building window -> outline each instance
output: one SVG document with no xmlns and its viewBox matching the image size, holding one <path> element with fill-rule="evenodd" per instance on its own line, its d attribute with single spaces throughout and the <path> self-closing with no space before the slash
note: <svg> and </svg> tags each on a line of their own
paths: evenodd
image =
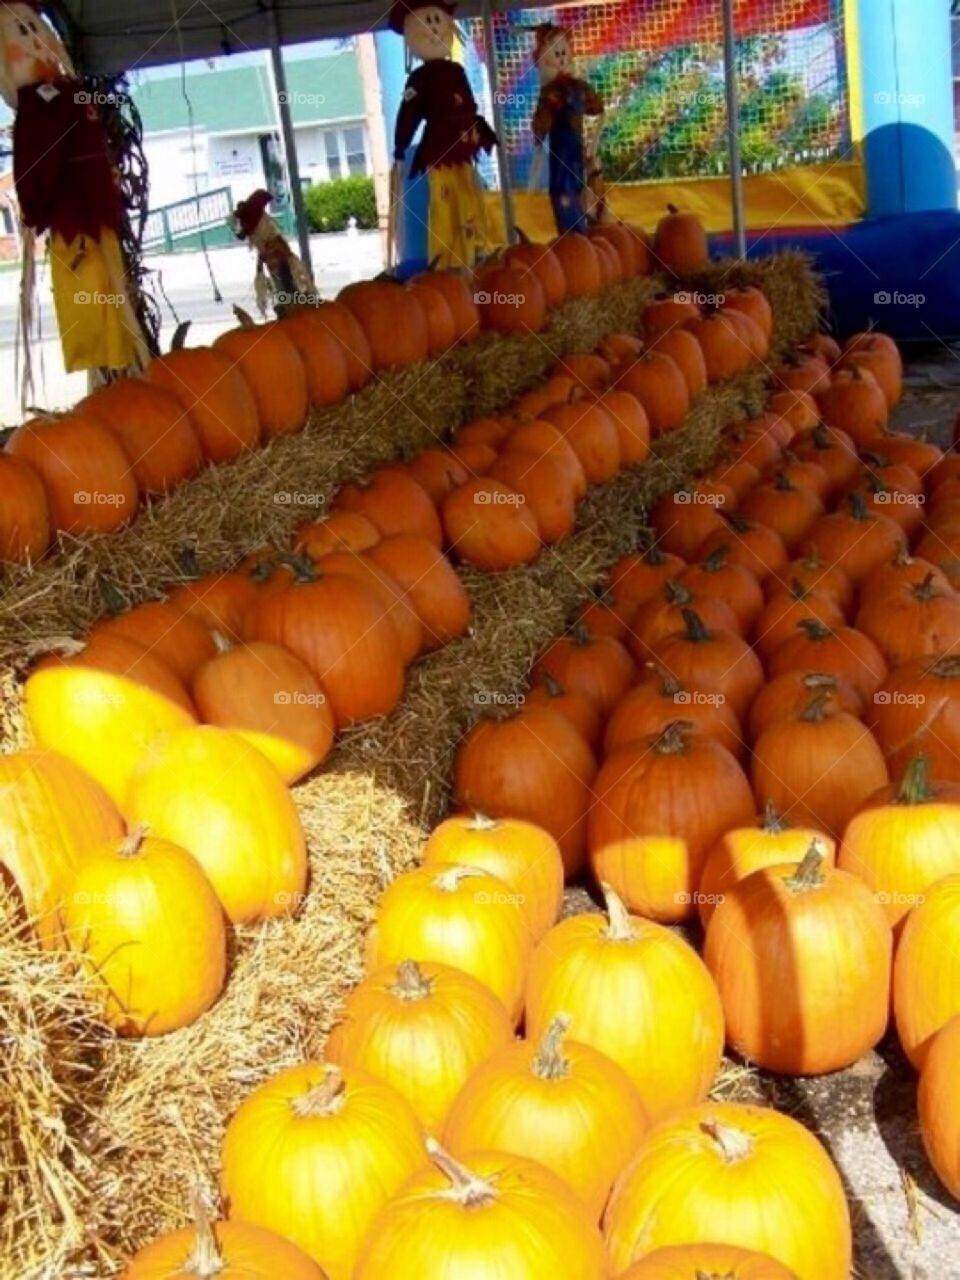
<svg viewBox="0 0 960 1280">
<path fill-rule="evenodd" d="M 7 236 L 14 236 L 14 223 L 12 211 L 6 204 L 0 204 L 0 234 Z"/>
<path fill-rule="evenodd" d="M 367 166 L 365 149 L 364 132 L 363 127 L 346 127 L 343 132 L 343 136 L 347 167 L 350 175 L 354 176 L 358 175 L 365 176 L 367 172 Z"/>
<path fill-rule="evenodd" d="M 342 169 L 340 153 L 340 140 L 338 131 L 327 131 L 324 135 L 327 168 L 329 180 L 338 180 L 342 175 Z"/>
</svg>

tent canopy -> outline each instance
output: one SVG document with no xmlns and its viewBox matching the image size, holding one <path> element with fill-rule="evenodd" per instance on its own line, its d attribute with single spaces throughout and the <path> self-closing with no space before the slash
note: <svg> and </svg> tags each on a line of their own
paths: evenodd
<svg viewBox="0 0 960 1280">
<path fill-rule="evenodd" d="M 274 39 L 274 7 L 281 40 L 285 45 L 385 28 L 391 0 L 144 0 L 51 0 L 51 7 L 58 15 L 86 74 L 115 74 L 136 68 L 266 48 Z M 457 16 L 473 16 L 483 10 L 482 0 L 463 0 Z M 494 0 L 493 9 L 516 7 L 510 0 Z"/>
</svg>

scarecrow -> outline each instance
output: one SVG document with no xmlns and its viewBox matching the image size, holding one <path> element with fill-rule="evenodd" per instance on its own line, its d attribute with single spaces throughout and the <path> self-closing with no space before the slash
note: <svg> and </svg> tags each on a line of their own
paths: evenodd
<svg viewBox="0 0 960 1280">
<path fill-rule="evenodd" d="M 588 83 L 574 75 L 574 61 L 568 30 L 550 23 L 535 27 L 535 59 L 541 83 L 541 90 L 531 128 L 539 147 L 549 142 L 549 191 L 558 233 L 585 230 L 590 224 L 601 220 L 606 210 L 603 181 L 597 153 L 598 128 L 586 126 L 586 118 L 601 119 L 604 109 L 603 101 Z"/>
<path fill-rule="evenodd" d="M 118 178 L 96 101 L 75 75 L 65 48 L 33 2 L 4 0 L 0 7 L 0 94 L 15 113 L 13 132 L 14 181 L 23 227 L 24 262 L 21 292 L 21 320 L 26 344 L 31 329 L 35 238 L 47 233 L 53 295 L 66 370 L 121 369 L 144 364 L 149 353 L 130 299 L 130 288 L 120 244 L 122 205 Z"/>
<path fill-rule="evenodd" d="M 247 199 L 239 203 L 230 218 L 230 226 L 239 239 L 248 241 L 257 254 L 255 284 L 255 294 L 258 307 L 262 315 L 266 315 L 269 304 L 273 301 L 280 305 L 293 304 L 298 300 L 297 295 L 316 295 L 316 286 L 309 272 L 302 261 L 293 251 L 274 220 L 265 210 L 273 197 L 266 189 L 258 189 Z"/>
<path fill-rule="evenodd" d="M 440 267 L 472 270 L 489 247 L 485 212 L 474 160 L 482 149 L 489 153 L 497 141 L 496 134 L 480 114 L 463 67 L 452 59 L 455 2 L 396 0 L 390 12 L 390 27 L 403 36 L 409 53 L 422 61 L 408 77 L 395 131 L 395 184 L 399 191 L 403 161 L 421 123 L 425 127 L 411 167 L 411 177 L 426 172 L 429 184 L 429 259 Z"/>
</svg>

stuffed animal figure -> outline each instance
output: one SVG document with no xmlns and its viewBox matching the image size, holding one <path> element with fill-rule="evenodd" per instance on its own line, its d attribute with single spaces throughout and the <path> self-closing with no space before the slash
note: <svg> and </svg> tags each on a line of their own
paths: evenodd
<svg viewBox="0 0 960 1280">
<path fill-rule="evenodd" d="M 123 369 L 144 364 L 149 353 L 132 305 L 120 240 L 122 206 L 118 181 L 97 105 L 75 74 L 61 41 L 34 5 L 26 0 L 6 0 L 0 7 L 0 94 L 16 114 L 13 126 L 14 180 L 21 219 L 25 229 L 21 318 L 26 342 L 30 329 L 35 238 L 47 233 L 54 300 L 66 370 Z"/>
<path fill-rule="evenodd" d="M 549 191 L 558 233 L 585 230 L 591 221 L 599 221 L 605 209 L 602 175 L 597 154 L 597 130 L 585 126 L 586 117 L 601 118 L 605 109 L 602 100 L 588 83 L 574 74 L 574 62 L 569 33 L 565 28 L 546 23 L 535 28 L 535 58 L 541 82 L 541 90 L 531 129 L 539 146 L 549 143 Z"/>
<path fill-rule="evenodd" d="M 404 37 L 409 54 L 421 61 L 407 81 L 395 131 L 395 181 L 399 189 L 404 159 L 421 123 L 425 128 L 413 161 L 411 177 L 426 172 L 429 183 L 429 259 L 440 267 L 471 271 L 488 250 L 489 241 L 484 207 L 474 162 L 481 149 L 489 153 L 497 142 L 496 134 L 480 114 L 463 67 L 452 59 L 455 3 L 444 1 L 397 0 L 390 12 L 390 26 Z"/>
<path fill-rule="evenodd" d="M 265 210 L 273 198 L 267 190 L 259 189 L 238 204 L 230 219 L 231 227 L 239 239 L 248 241 L 257 255 L 255 283 L 255 295 L 260 313 L 265 316 L 271 302 L 283 307 L 293 305 L 298 301 L 296 295 L 316 295 L 316 285 L 301 259 L 293 251 L 274 220 Z"/>
</svg>

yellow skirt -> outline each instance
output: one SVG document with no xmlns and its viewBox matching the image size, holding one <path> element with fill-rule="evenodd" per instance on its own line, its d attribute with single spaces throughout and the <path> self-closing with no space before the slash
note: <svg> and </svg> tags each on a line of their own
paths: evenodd
<svg viewBox="0 0 960 1280">
<path fill-rule="evenodd" d="M 429 260 L 441 269 L 473 269 L 490 247 L 485 205 L 473 163 L 429 169 Z"/>
<path fill-rule="evenodd" d="M 121 369 L 143 364 L 147 353 L 141 329 L 130 301 L 124 264 L 118 240 L 113 232 L 104 229 L 99 241 L 81 235 L 68 244 L 58 235 L 51 236 L 49 249 L 53 294 L 66 372 L 95 368 Z"/>
</svg>

